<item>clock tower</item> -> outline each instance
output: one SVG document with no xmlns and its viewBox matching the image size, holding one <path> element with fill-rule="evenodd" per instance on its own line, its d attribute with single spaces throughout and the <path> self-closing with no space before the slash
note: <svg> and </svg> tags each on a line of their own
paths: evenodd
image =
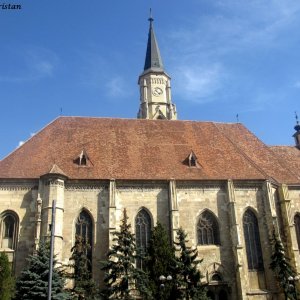
<svg viewBox="0 0 300 300">
<path fill-rule="evenodd" d="M 153 27 L 153 19 L 151 15 L 149 19 L 150 24 L 144 69 L 143 73 L 139 77 L 138 83 L 140 87 L 140 106 L 138 114 L 138 118 L 147 119 L 160 119 L 177 120 L 177 114 L 176 107 L 171 100 L 171 95 L 170 76 L 165 72 Z"/>
</svg>

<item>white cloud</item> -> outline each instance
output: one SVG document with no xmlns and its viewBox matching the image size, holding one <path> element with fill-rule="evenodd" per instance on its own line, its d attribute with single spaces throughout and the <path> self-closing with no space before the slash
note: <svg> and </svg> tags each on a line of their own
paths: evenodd
<svg viewBox="0 0 300 300">
<path fill-rule="evenodd" d="M 213 14 L 206 13 L 194 18 L 182 21 L 182 29 L 166 33 L 167 45 L 173 45 L 168 54 L 171 65 L 171 74 L 174 74 L 173 78 L 182 78 L 176 82 L 179 91 L 187 101 L 206 102 L 219 100 L 220 91 L 228 82 L 230 86 L 226 86 L 226 96 L 229 97 L 244 90 L 252 90 L 251 83 L 257 89 L 261 83 L 255 78 L 250 78 L 254 68 L 262 68 L 263 56 L 281 47 L 287 47 L 286 39 L 293 38 L 288 32 L 297 32 L 298 28 L 300 9 L 300 2 L 295 0 L 251 0 L 247 1 L 233 0 L 221 0 L 214 2 L 208 2 Z M 269 97 L 259 97 L 260 106 L 264 106 L 263 102 L 268 105 Z M 269 91 L 260 90 L 261 94 L 269 94 Z M 250 64 L 249 59 L 253 59 Z M 177 89 L 173 83 L 173 88 Z M 176 74 L 173 70 L 177 69 Z"/>
<path fill-rule="evenodd" d="M 119 57 L 115 57 L 115 53 L 108 53 L 104 56 L 98 55 L 101 51 L 94 45 L 89 45 L 85 51 L 78 51 L 77 49 L 76 55 L 80 58 L 77 60 L 81 61 L 81 69 L 79 81 L 80 83 L 93 89 L 100 89 L 99 93 L 103 93 L 108 97 L 109 101 L 113 101 L 117 102 L 133 94 L 133 90 L 127 86 L 129 84 L 122 75 L 124 74 L 124 70 L 121 68 L 119 63 L 117 63 L 120 59 Z M 110 63 L 115 60 L 115 64 Z"/>
<path fill-rule="evenodd" d="M 38 80 L 43 78 L 52 76 L 58 64 L 59 59 L 55 53 L 51 50 L 39 47 L 26 47 L 22 49 L 7 49 L 7 53 L 8 57 L 13 56 L 14 62 L 14 68 L 8 72 L 4 73 L 3 70 L 0 74 L 0 82 L 24 82 Z"/>
<path fill-rule="evenodd" d="M 295 88 L 300 88 L 300 80 L 298 81 L 296 81 L 294 85 Z"/>
<path fill-rule="evenodd" d="M 180 94 L 187 99 L 194 102 L 205 102 L 213 100 L 208 98 L 211 96 L 222 87 L 222 70 L 221 66 L 216 64 L 209 66 L 194 66 L 190 67 L 184 66 L 176 70 L 175 78 L 179 78 L 176 87 L 178 89 L 177 93 Z"/>
<path fill-rule="evenodd" d="M 121 97 L 123 98 L 125 94 L 127 94 L 125 81 L 119 76 L 117 76 L 110 79 L 110 80 L 106 82 L 107 94 L 109 96 L 114 98 L 115 97 Z"/>
<path fill-rule="evenodd" d="M 48 61 L 40 61 L 35 64 L 35 68 L 40 75 L 45 76 L 51 76 L 53 72 L 54 68 L 54 65 Z"/>
<path fill-rule="evenodd" d="M 195 51 L 204 51 L 197 54 L 200 55 L 221 55 L 229 51 L 238 50 L 244 50 L 245 47 L 255 48 L 263 45 L 269 47 L 274 45 L 273 41 L 277 39 L 283 29 L 293 25 L 298 19 L 300 10 L 300 2 L 295 0 L 289 0 L 285 1 L 273 0 L 266 1 L 262 0 L 252 0 L 246 2 L 238 0 L 232 0 L 228 1 L 218 1 L 214 8 L 214 14 L 201 15 L 193 20 L 188 20 L 182 23 L 183 28 L 174 32 L 168 33 L 178 53 L 178 47 L 187 55 L 193 55 Z"/>
<path fill-rule="evenodd" d="M 22 140 L 20 141 L 19 142 L 17 148 L 23 145 L 26 141 Z M 31 138 L 37 133 L 30 133 L 30 138 Z"/>
</svg>

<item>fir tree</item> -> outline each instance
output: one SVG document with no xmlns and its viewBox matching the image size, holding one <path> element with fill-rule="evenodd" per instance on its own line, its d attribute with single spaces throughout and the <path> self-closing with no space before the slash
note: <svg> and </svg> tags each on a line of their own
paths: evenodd
<svg viewBox="0 0 300 300">
<path fill-rule="evenodd" d="M 16 285 L 16 299 L 29 300 L 38 300 L 47 299 L 48 285 L 49 268 L 50 254 L 50 249 L 49 244 L 40 243 L 39 248 L 36 255 L 30 255 L 28 259 L 28 264 L 26 268 L 21 272 L 20 276 L 17 280 Z M 59 269 L 55 267 L 53 268 L 52 285 L 52 299 L 59 300 L 69 299 L 69 295 L 64 290 L 64 279 Z M 54 266 L 56 262 L 54 258 Z"/>
<path fill-rule="evenodd" d="M 5 252 L 1 252 L 0 255 L 0 300 L 9 300 L 13 297 L 14 287 L 14 279 L 11 273 L 11 267 L 7 256 Z"/>
<path fill-rule="evenodd" d="M 123 210 L 123 218 L 121 222 L 120 231 L 113 232 L 114 238 L 113 240 L 114 244 L 107 254 L 107 261 L 103 262 L 103 266 L 102 268 L 105 272 L 104 283 L 105 281 L 105 288 L 103 289 L 101 294 L 107 299 L 120 299 L 125 300 L 134 299 L 135 290 L 138 289 L 144 300 L 145 299 L 151 299 L 151 296 L 147 287 L 145 273 L 141 270 L 136 269 L 135 265 L 136 255 L 136 248 L 134 236 L 130 231 L 131 225 L 127 223 L 128 219 L 126 209 Z"/>
<path fill-rule="evenodd" d="M 88 252 L 90 249 L 90 244 L 81 236 L 75 236 L 75 245 L 71 248 L 72 255 L 70 259 L 72 261 L 71 268 L 73 269 L 73 273 L 68 276 L 70 278 L 74 280 L 74 285 L 72 289 L 70 289 L 73 299 L 77 299 L 80 300 L 85 299 L 90 300 L 95 298 L 97 294 L 97 290 L 94 282 L 92 278 L 91 269 L 91 263 L 88 257 Z"/>
<path fill-rule="evenodd" d="M 281 241 L 279 239 L 274 230 L 272 238 L 273 252 L 271 258 L 270 268 L 274 271 L 276 278 L 284 293 L 286 299 L 290 299 L 297 300 L 295 295 L 296 291 L 295 290 L 296 286 L 290 282 L 289 279 L 290 277 L 294 278 L 296 274 L 295 273 L 289 262 L 289 258 L 285 254 L 284 248 Z"/>
<path fill-rule="evenodd" d="M 158 222 L 152 231 L 151 238 L 149 242 L 147 262 L 147 269 L 149 274 L 150 286 L 153 295 L 155 299 L 177 299 L 177 293 L 176 270 L 175 249 L 171 245 L 169 237 L 166 231 L 162 225 Z M 166 277 L 164 281 L 161 280 L 162 276 Z M 165 280 L 169 277 L 167 276 L 171 276 L 170 280 Z"/>
<path fill-rule="evenodd" d="M 177 262 L 177 277 L 178 283 L 180 287 L 180 299 L 187 299 L 185 300 L 193 299 L 197 299 L 201 300 L 208 299 L 206 295 L 206 291 L 203 285 L 201 285 L 201 274 L 198 268 L 199 264 L 203 261 L 203 259 L 199 260 L 197 259 L 198 255 L 197 249 L 192 249 L 186 245 L 188 242 L 187 235 L 181 227 L 177 232 L 177 238 L 178 242 L 173 243 L 177 246 L 176 249 L 179 252 L 176 258 Z"/>
</svg>

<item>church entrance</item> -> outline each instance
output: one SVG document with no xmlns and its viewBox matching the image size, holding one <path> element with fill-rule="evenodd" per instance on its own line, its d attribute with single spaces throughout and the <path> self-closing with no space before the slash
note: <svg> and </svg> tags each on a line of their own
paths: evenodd
<svg viewBox="0 0 300 300">
<path fill-rule="evenodd" d="M 229 290 L 227 285 L 209 285 L 208 288 L 207 296 L 212 300 L 229 300 Z"/>
</svg>

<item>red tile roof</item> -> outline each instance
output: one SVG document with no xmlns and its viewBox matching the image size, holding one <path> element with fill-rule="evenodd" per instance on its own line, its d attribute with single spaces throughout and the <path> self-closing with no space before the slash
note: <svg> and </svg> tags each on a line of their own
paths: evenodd
<svg viewBox="0 0 300 300">
<path fill-rule="evenodd" d="M 297 148 L 293 146 L 273 146 L 269 148 L 279 157 L 279 158 L 283 165 L 285 163 L 285 167 L 296 176 L 300 179 L 300 150 Z"/>
<path fill-rule="evenodd" d="M 185 121 L 124 119 L 78 117 L 59 117 L 0 162 L 0 178 L 38 178 L 51 170 L 54 164 L 67 176 L 71 179 L 151 179 L 155 180 L 164 179 L 201 180 L 236 179 L 261 179 L 272 178 L 278 182 L 293 183 L 300 183 L 299 176 L 287 168 L 280 158 L 242 125 L 222 123 Z M 90 161 L 86 166 L 80 166 L 74 162 L 84 148 Z M 184 162 L 192 150 L 198 158 L 199 167 L 190 167 Z"/>
</svg>

